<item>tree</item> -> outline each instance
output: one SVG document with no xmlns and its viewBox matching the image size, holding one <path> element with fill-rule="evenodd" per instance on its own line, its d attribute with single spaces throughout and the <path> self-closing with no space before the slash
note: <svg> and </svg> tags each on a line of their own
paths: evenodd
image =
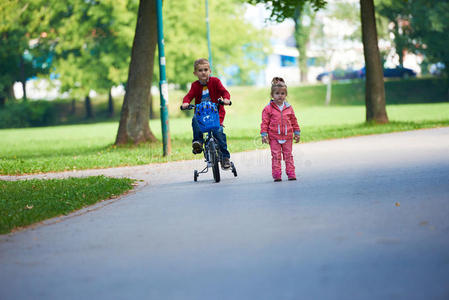
<svg viewBox="0 0 449 300">
<path fill-rule="evenodd" d="M 408 8 L 409 4 L 407 1 L 398 1 L 384 0 L 379 3 L 378 10 L 379 14 L 387 18 L 392 24 L 390 31 L 393 35 L 393 40 L 395 47 L 396 54 L 398 55 L 399 61 L 399 65 L 403 67 L 404 56 L 404 52 L 412 45 L 411 40 L 411 30 L 410 23 L 408 20 L 410 12 Z"/>
<path fill-rule="evenodd" d="M 366 121 L 372 121 L 378 123 L 388 123 L 386 108 L 384 87 L 382 67 L 377 41 L 377 34 L 373 0 L 360 0 L 362 31 L 362 38 L 364 49 L 366 68 L 366 93 L 365 97 L 366 107 Z M 298 5 L 303 5 L 308 2 L 316 10 L 323 8 L 326 4 L 326 0 L 247 0 L 245 1 L 252 4 L 263 3 L 268 4 L 271 9 L 271 18 L 279 22 L 287 18 L 293 18 Z"/>
<path fill-rule="evenodd" d="M 449 87 L 449 49 L 447 41 L 447 35 L 449 31 L 449 24 L 448 20 L 449 16 L 449 0 L 431 2 L 420 0 L 415 0 L 410 2 L 410 24 L 412 33 L 411 37 L 416 48 L 415 52 L 423 53 L 430 62 L 435 63 L 441 62 L 444 63 L 447 82 Z"/>
<path fill-rule="evenodd" d="M 238 73 L 232 78 L 242 84 L 249 83 L 250 73 L 259 69 L 264 56 L 260 50 L 268 46 L 266 31 L 255 29 L 244 17 L 244 8 L 240 0 L 215 0 L 209 2 L 209 13 L 213 62 L 213 76 L 223 75 L 225 69 L 232 66 L 238 66 Z M 165 52 L 167 60 L 166 71 L 170 83 L 174 83 L 184 89 L 195 78 L 192 74 L 193 70 L 193 62 L 200 57 L 208 58 L 207 38 L 205 20 L 205 2 L 196 0 L 185 0 L 181 1 L 165 1 L 163 9 L 164 19 Z M 195 15 L 195 22 L 184 16 Z M 158 73 L 154 72 L 154 77 L 158 79 Z"/>
<path fill-rule="evenodd" d="M 303 83 L 307 81 L 307 47 L 310 37 L 310 32 L 313 25 L 317 10 L 325 6 L 327 1 L 323 0 L 303 0 L 299 1 L 291 0 L 286 1 L 278 0 L 273 1 L 261 0 L 248 0 L 247 2 L 252 4 L 263 3 L 269 4 L 271 7 L 271 19 L 280 22 L 289 18 L 293 20 L 295 24 L 294 38 L 295 38 L 296 47 L 299 53 L 298 64 L 300 75 L 300 79 Z"/>
<path fill-rule="evenodd" d="M 307 46 L 309 42 L 311 30 L 313 26 L 316 15 L 316 11 L 312 9 L 308 3 L 303 4 L 305 5 L 299 6 L 298 4 L 295 14 L 294 18 L 295 26 L 295 36 L 296 46 L 299 52 L 298 64 L 300 72 L 300 80 L 303 82 L 307 82 Z"/>
<path fill-rule="evenodd" d="M 106 0 L 101 2 L 95 1 L 76 1 L 70 4 L 64 12 L 59 12 L 58 9 L 53 10 L 53 25 L 55 29 L 54 39 L 56 56 L 54 65 L 59 76 L 62 91 L 68 91 L 72 96 L 85 98 L 86 118 L 93 118 L 93 112 L 89 95 L 91 90 L 107 94 L 113 86 L 125 83 L 131 45 L 130 39 L 132 33 L 128 30 L 135 22 L 135 13 L 138 7 L 134 5 L 135 1 L 129 0 Z M 112 107 L 112 98 L 110 95 L 109 100 L 109 111 Z M 64 35 L 63 39 L 57 38 Z"/>
<path fill-rule="evenodd" d="M 140 0 L 135 33 L 132 50 L 125 96 L 122 108 L 118 132 L 116 138 L 115 144 L 124 144 L 131 142 L 135 144 L 150 141 L 157 141 L 149 127 L 149 96 L 153 73 L 155 48 L 157 41 L 156 4 L 155 0 Z"/>
<path fill-rule="evenodd" d="M 45 1 L 40 0 L 18 1 L 7 0 L 0 3 L 0 39 L 1 43 L 0 52 L 0 68 L 2 71 L 0 77 L 0 106 L 4 105 L 7 98 L 13 98 L 12 88 L 15 81 L 21 81 L 24 92 L 24 100 L 26 100 L 26 82 L 28 78 L 43 74 L 48 74 L 51 62 L 51 53 L 47 39 L 47 33 L 43 29 L 47 23 L 49 18 L 45 7 Z"/>
<path fill-rule="evenodd" d="M 447 83 L 449 87 L 449 47 L 447 47 L 447 33 L 449 30 L 449 1 L 446 0 L 442 1 L 430 2 L 422 0 L 412 0 L 402 1 L 382 0 L 379 5 L 380 9 L 379 12 L 391 22 L 391 30 L 394 35 L 394 39 L 397 53 L 402 65 L 403 55 L 403 50 L 406 49 L 410 52 L 424 55 L 426 63 L 443 63 L 445 66 L 445 71 L 448 79 Z"/>
<path fill-rule="evenodd" d="M 362 39 L 364 47 L 364 52 L 366 72 L 365 94 L 366 116 L 366 121 L 373 121 L 377 123 L 388 123 L 388 119 L 386 111 L 386 105 L 383 72 L 378 45 L 377 30 L 376 25 L 374 5 L 373 0 L 360 0 L 362 31 Z"/>
</svg>

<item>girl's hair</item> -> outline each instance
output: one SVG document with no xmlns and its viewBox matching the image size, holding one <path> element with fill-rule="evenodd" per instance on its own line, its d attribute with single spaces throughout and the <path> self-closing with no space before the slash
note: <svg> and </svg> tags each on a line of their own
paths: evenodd
<svg viewBox="0 0 449 300">
<path fill-rule="evenodd" d="M 285 83 L 284 79 L 280 77 L 274 77 L 271 82 L 271 93 L 272 95 L 274 91 L 280 88 L 286 89 L 285 90 L 286 94 L 287 92 L 287 85 Z"/>
</svg>

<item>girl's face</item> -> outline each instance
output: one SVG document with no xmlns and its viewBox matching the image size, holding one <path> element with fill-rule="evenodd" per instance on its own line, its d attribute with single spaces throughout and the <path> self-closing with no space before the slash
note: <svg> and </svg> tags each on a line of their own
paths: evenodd
<svg viewBox="0 0 449 300">
<path fill-rule="evenodd" d="M 274 101 L 277 105 L 282 105 L 286 98 L 287 94 L 287 90 L 284 88 L 275 88 L 277 89 L 273 90 L 272 95 L 271 95 Z"/>
</svg>

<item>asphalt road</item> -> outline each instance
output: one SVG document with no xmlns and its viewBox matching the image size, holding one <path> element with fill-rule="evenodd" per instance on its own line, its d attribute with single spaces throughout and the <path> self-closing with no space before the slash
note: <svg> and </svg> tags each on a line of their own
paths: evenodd
<svg viewBox="0 0 449 300">
<path fill-rule="evenodd" d="M 12 234 L 0 236 L 0 299 L 300 299 L 449 299 L 449 128 L 442 128 L 295 145 L 294 150 L 298 181 L 272 182 L 269 153 L 266 149 L 232 155 L 240 175 L 235 179 L 230 172 L 223 174 L 222 183 L 213 183 L 211 174 L 200 176 L 199 182 L 193 183 L 193 168 L 203 166 L 201 161 L 175 163 L 148 167 L 147 173 L 154 178 L 150 184 L 127 196 L 62 219 L 54 219 L 42 225 Z"/>
</svg>

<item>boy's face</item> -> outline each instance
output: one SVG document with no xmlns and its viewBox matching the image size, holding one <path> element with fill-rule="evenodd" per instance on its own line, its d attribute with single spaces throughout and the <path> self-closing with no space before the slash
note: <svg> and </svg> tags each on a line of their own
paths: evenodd
<svg viewBox="0 0 449 300">
<path fill-rule="evenodd" d="M 206 83 L 211 73 L 210 67 L 209 64 L 199 64 L 193 73 L 197 76 L 199 80 Z"/>
</svg>

